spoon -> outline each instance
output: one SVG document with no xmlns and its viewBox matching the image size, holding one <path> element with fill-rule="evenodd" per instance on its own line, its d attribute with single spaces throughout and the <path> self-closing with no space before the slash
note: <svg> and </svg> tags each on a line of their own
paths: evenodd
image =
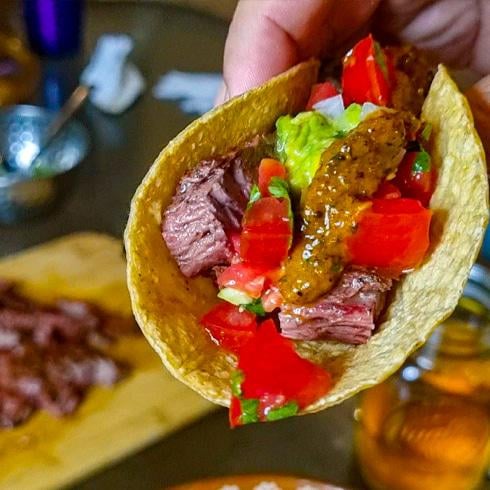
<svg viewBox="0 0 490 490">
<path fill-rule="evenodd" d="M 19 171 L 23 173 L 28 173 L 36 161 L 49 147 L 56 137 L 66 124 L 82 106 L 88 97 L 90 92 L 90 88 L 84 85 L 79 85 L 75 89 L 49 125 L 37 148 L 29 158 L 21 159 L 16 159 L 15 162 L 10 162 L 0 154 L 0 165 L 10 171 Z"/>
</svg>

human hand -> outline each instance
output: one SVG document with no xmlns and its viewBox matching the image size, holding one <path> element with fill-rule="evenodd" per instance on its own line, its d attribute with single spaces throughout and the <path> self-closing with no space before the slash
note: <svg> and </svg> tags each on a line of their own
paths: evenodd
<svg viewBox="0 0 490 490">
<path fill-rule="evenodd" d="M 299 62 L 312 56 L 321 57 L 345 48 L 364 32 L 371 30 L 392 36 L 434 53 L 438 59 L 454 66 L 471 68 L 481 73 L 490 73 L 490 2 L 486 0 L 347 0 L 340 1 L 331 0 L 240 0 L 232 22 L 225 48 L 224 65 L 224 77 L 225 85 L 219 98 L 220 102 L 262 83 Z"/>
</svg>

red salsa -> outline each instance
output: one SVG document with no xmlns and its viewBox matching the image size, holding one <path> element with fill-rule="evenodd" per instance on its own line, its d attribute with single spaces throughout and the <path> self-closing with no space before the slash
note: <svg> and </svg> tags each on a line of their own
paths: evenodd
<svg viewBox="0 0 490 490">
<path fill-rule="evenodd" d="M 232 388 L 233 396 L 230 412 L 230 422 L 232 427 L 252 422 L 276 420 L 294 415 L 326 394 L 331 386 L 331 377 L 324 369 L 299 356 L 295 351 L 293 342 L 282 337 L 277 330 L 273 320 L 269 319 L 262 323 L 259 327 L 256 335 L 244 345 L 240 352 L 237 371 L 232 375 Z"/>
</svg>

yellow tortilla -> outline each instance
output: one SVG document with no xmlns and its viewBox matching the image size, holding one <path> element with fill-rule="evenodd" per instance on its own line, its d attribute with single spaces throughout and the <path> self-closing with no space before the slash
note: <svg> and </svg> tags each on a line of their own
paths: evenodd
<svg viewBox="0 0 490 490">
<path fill-rule="evenodd" d="M 135 316 L 146 337 L 172 374 L 211 401 L 228 406 L 230 399 L 229 377 L 237 358 L 214 346 L 197 321 L 216 301 L 216 291 L 210 279 L 203 278 L 185 279 L 166 247 L 160 232 L 162 212 L 168 205 L 183 174 L 202 159 L 222 154 L 250 140 L 256 135 L 273 129 L 274 123 L 280 115 L 298 112 L 304 108 L 312 84 L 316 81 L 318 65 L 312 61 L 297 66 L 260 87 L 212 111 L 191 124 L 162 151 L 135 194 L 125 235 L 128 264 L 128 283 Z M 469 106 L 444 67 L 440 65 L 423 108 L 423 119 L 433 125 L 432 157 L 439 167 L 438 185 L 431 202 L 434 213 L 431 253 L 425 263 L 400 282 L 383 322 L 366 345 L 356 346 L 322 341 L 296 342 L 299 354 L 323 366 L 333 374 L 334 384 L 332 391 L 302 412 L 315 412 L 341 402 L 361 390 L 381 382 L 399 367 L 409 355 L 426 340 L 434 328 L 453 311 L 481 245 L 488 216 L 488 187 L 484 151 L 475 130 Z"/>
</svg>

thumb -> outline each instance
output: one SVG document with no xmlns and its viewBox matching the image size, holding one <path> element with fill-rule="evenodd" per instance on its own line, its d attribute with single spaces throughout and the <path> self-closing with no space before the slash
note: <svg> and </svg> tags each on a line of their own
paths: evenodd
<svg viewBox="0 0 490 490">
<path fill-rule="evenodd" d="M 490 159 L 490 75 L 487 75 L 470 88 L 466 93 L 467 98 L 472 110 L 475 122 L 475 126 L 484 146 L 488 162 Z"/>
<path fill-rule="evenodd" d="M 238 5 L 230 27 L 225 47 L 223 73 L 229 97 L 238 95 L 253 87 L 259 85 L 297 63 L 300 55 L 296 41 L 285 29 L 276 18 L 281 14 L 292 16 L 296 10 L 294 2 L 279 0 L 242 0 Z M 279 10 L 273 10 L 274 6 L 278 8 L 283 7 Z"/>
</svg>

